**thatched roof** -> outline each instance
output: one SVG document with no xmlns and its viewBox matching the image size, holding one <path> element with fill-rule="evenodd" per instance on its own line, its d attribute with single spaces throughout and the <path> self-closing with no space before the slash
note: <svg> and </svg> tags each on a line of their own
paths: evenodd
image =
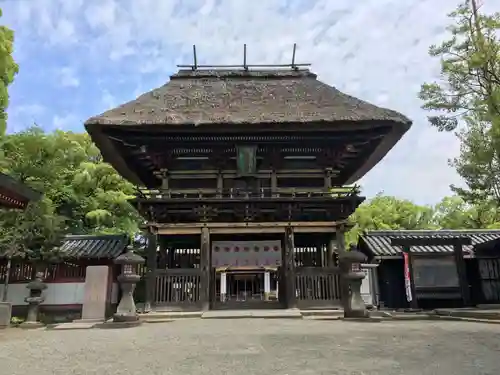
<svg viewBox="0 0 500 375">
<path fill-rule="evenodd" d="M 293 70 L 195 70 L 181 70 L 172 76 L 168 83 L 129 102 L 86 121 L 85 125 L 90 133 L 95 125 L 188 125 L 221 124 L 284 123 L 296 123 L 380 121 L 398 123 L 409 127 L 410 120 L 398 112 L 378 107 L 343 93 L 317 80 L 316 75 L 307 70 Z"/>
</svg>

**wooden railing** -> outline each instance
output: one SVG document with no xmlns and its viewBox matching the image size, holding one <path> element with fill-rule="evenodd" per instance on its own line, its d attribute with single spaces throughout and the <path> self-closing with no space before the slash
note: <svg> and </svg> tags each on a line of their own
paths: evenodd
<svg viewBox="0 0 500 375">
<path fill-rule="evenodd" d="M 291 198 L 302 199 L 307 198 L 316 199 L 321 198 L 342 199 L 357 197 L 359 193 L 359 188 L 356 186 L 352 187 L 337 187 L 329 190 L 319 189 L 305 189 L 283 188 L 272 189 L 270 188 L 262 188 L 253 190 L 232 188 L 230 189 L 195 189 L 173 190 L 151 189 L 137 189 L 137 199 L 166 199 L 170 200 L 177 199 L 191 199 L 195 200 L 208 199 L 219 199 L 223 200 L 232 199 L 240 199 L 245 198 L 249 199 L 278 198 Z"/>
<path fill-rule="evenodd" d="M 302 267 L 297 269 L 295 279 L 296 284 L 297 302 L 299 306 L 303 308 L 326 307 L 336 307 L 341 305 L 341 290 L 339 268 Z"/>
<path fill-rule="evenodd" d="M 44 282 L 81 282 L 85 281 L 86 273 L 86 268 L 88 264 L 84 263 L 61 262 L 63 263 L 50 264 L 43 267 L 38 266 L 37 271 L 44 273 Z M 32 280 L 35 274 L 35 265 L 31 263 L 21 263 L 13 261 L 10 267 L 9 274 L 9 283 L 26 283 Z M 5 279 L 7 271 L 7 262 L 3 261 L 0 265 L 0 282 L 5 282 Z"/>
<path fill-rule="evenodd" d="M 155 295 L 154 302 L 156 306 L 174 306 L 178 305 L 183 306 L 188 305 L 196 307 L 200 302 L 201 271 L 198 269 L 169 269 L 167 270 L 155 270 Z"/>
</svg>

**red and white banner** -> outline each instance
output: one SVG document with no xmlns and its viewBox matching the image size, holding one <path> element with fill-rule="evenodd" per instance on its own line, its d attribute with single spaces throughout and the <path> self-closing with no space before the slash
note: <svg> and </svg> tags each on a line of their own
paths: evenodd
<svg viewBox="0 0 500 375">
<path fill-rule="evenodd" d="M 409 257 L 407 252 L 403 252 L 404 264 L 404 275 L 405 283 L 406 297 L 408 302 L 412 302 L 412 292 L 410 276 L 410 272 Z"/>
<path fill-rule="evenodd" d="M 276 239 L 275 241 L 213 241 L 212 246 L 211 262 L 213 267 L 247 267 L 280 266 L 282 262 L 281 241 Z"/>
</svg>

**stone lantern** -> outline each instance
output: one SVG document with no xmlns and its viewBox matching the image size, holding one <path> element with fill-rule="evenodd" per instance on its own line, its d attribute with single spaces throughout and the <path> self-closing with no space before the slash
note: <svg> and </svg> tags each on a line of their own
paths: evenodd
<svg viewBox="0 0 500 375">
<path fill-rule="evenodd" d="M 339 255 L 339 260 L 341 272 L 341 277 L 345 283 L 349 286 L 350 292 L 348 296 L 344 299 L 346 306 L 344 306 L 344 318 L 368 318 L 369 316 L 368 312 L 361 294 L 361 285 L 362 281 L 365 277 L 365 273 L 361 269 L 361 263 L 366 262 L 366 256 L 355 248 L 352 247 L 350 251 L 347 251 Z"/>
<path fill-rule="evenodd" d="M 145 259 L 139 255 L 134 253 L 132 246 L 129 246 L 126 252 L 117 257 L 114 262 L 117 264 L 121 265 L 121 273 L 117 279 L 120 285 L 122 295 L 115 314 L 113 316 L 113 322 L 118 323 L 139 323 L 139 318 L 137 313 L 133 295 L 135 288 L 141 277 L 137 273 L 137 266 L 144 263 Z"/>
<path fill-rule="evenodd" d="M 46 299 L 43 295 L 43 291 L 47 288 L 47 284 L 43 282 L 44 274 L 43 272 L 37 272 L 34 279 L 30 282 L 26 286 L 29 291 L 29 296 L 24 299 L 28 304 L 26 321 L 21 324 L 21 327 L 26 328 L 36 328 L 44 325 L 38 321 L 39 305 Z"/>
</svg>

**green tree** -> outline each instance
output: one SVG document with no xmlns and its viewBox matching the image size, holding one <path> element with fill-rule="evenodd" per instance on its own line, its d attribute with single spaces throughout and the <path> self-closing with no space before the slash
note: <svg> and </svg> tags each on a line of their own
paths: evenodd
<svg viewBox="0 0 500 375">
<path fill-rule="evenodd" d="M 441 81 L 423 84 L 419 97 L 424 101 L 423 109 L 440 113 L 429 117 L 429 122 L 441 131 L 451 131 L 459 128 L 458 136 L 461 142 L 460 156 L 451 162 L 466 184 L 467 188 L 452 187 L 452 189 L 467 201 L 471 203 L 500 205 L 500 123 L 500 13 L 488 15 L 479 13 L 476 0 L 466 0 L 451 14 L 452 24 L 448 27 L 451 37 L 439 45 L 430 46 L 430 55 L 441 59 Z"/>
<path fill-rule="evenodd" d="M 433 221 L 435 226 L 441 229 L 491 229 L 498 228 L 500 219 L 499 213 L 497 207 L 486 202 L 474 205 L 467 202 L 459 196 L 454 196 L 450 197 L 446 197 L 435 207 L 434 212 Z"/>
<path fill-rule="evenodd" d="M 466 118 L 467 127 L 460 130 L 457 134 L 460 140 L 460 152 L 458 157 L 452 160 L 451 165 L 455 167 L 458 173 L 463 178 L 466 188 L 452 186 L 453 190 L 468 202 L 479 204 L 492 204 L 500 208 L 500 149 L 496 144 L 495 138 L 492 134 L 490 124 L 480 120 L 475 116 L 471 115 Z"/>
<path fill-rule="evenodd" d="M 453 23 L 447 28 L 452 37 L 438 45 L 430 46 L 429 54 L 440 59 L 441 63 L 441 81 L 423 84 L 420 93 L 420 97 L 424 102 L 423 109 L 441 112 L 441 114 L 429 117 L 430 122 L 440 130 L 453 130 L 457 128 L 459 120 L 470 114 L 479 115 L 481 120 L 491 123 L 498 120 L 500 116 L 500 42 L 498 38 L 500 27 L 500 13 L 489 15 L 479 13 L 475 0 L 466 0 L 453 12 L 449 15 Z"/>
<path fill-rule="evenodd" d="M 351 223 L 353 226 L 346 236 L 347 243 L 355 243 L 360 233 L 366 230 L 396 230 L 405 229 L 409 230 L 416 229 L 429 229 L 433 227 L 433 211 L 432 207 L 416 205 L 410 201 L 389 196 L 384 196 L 380 194 L 369 201 L 362 204 L 350 218 Z"/>
<path fill-rule="evenodd" d="M 22 132 L 4 136 L 4 159 L 0 161 L 0 170 L 44 193 L 45 198 L 54 206 L 53 215 L 64 217 L 64 232 L 73 234 L 126 232 L 133 236 L 138 230 L 139 216 L 136 211 L 128 202 L 134 192 L 133 186 L 120 177 L 112 167 L 102 161 L 102 157 L 87 134 L 58 131 L 51 133 L 46 133 L 37 126 Z M 27 215 L 19 211 L 18 215 Z M 0 226 L 2 218 L 0 214 Z"/>
<path fill-rule="evenodd" d="M 6 26 L 0 26 L 0 136 L 5 134 L 7 122 L 7 112 L 6 112 L 9 102 L 8 87 L 13 81 L 15 76 L 18 72 L 18 66 L 15 62 L 12 56 L 14 39 L 14 32 Z M 0 8 L 0 18 L 2 15 L 2 11 Z"/>
</svg>

